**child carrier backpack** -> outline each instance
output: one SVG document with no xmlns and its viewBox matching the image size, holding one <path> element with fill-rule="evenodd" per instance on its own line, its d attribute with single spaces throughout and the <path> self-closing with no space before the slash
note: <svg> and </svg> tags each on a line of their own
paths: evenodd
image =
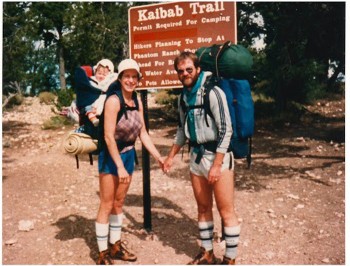
<svg viewBox="0 0 350 266">
<path fill-rule="evenodd" d="M 74 78 L 75 80 L 76 104 L 79 111 L 79 127 L 75 133 L 82 134 L 78 137 L 85 140 L 89 137 L 89 145 L 93 141 L 96 147 L 92 152 L 91 149 L 79 149 L 84 151 L 79 154 L 88 153 L 91 166 L 93 163 L 92 155 L 97 155 L 102 149 L 106 149 L 106 145 L 104 139 L 104 130 L 103 126 L 104 122 L 104 110 L 98 118 L 100 120 L 99 124 L 96 128 L 85 114 L 85 107 L 92 104 L 103 92 L 91 84 L 89 78 L 94 75 L 93 66 L 81 66 L 76 69 Z M 127 116 L 126 110 L 132 108 L 126 105 L 121 91 L 121 85 L 119 81 L 114 81 L 109 87 L 106 93 L 106 98 L 116 93 L 120 101 L 121 108 L 118 114 L 117 123 L 124 113 Z M 139 108 L 136 92 L 134 92 L 133 97 L 137 111 Z M 78 154 L 75 155 L 77 166 L 79 169 L 79 161 Z"/>
<path fill-rule="evenodd" d="M 202 106 L 186 106 L 183 99 L 183 92 L 180 97 L 180 105 L 185 114 L 192 108 L 204 108 L 204 110 L 209 116 L 213 117 L 209 107 L 209 96 L 210 90 L 216 86 L 223 90 L 226 96 L 230 114 L 233 132 L 228 151 L 232 151 L 236 159 L 246 158 L 249 169 L 251 164 L 252 144 L 252 137 L 254 133 L 254 103 L 251 94 L 250 83 L 245 79 L 236 79 L 232 77 L 248 77 L 251 72 L 252 61 L 250 60 L 251 56 L 244 47 L 239 46 L 239 49 L 231 49 L 232 45 L 230 41 L 222 45 L 214 45 L 209 48 L 201 48 L 195 51 L 200 61 L 201 68 L 203 63 L 202 63 L 200 55 L 204 53 L 210 53 L 211 58 L 214 71 L 212 76 L 206 80 L 204 86 L 206 90 L 204 97 Z M 225 72 L 225 77 L 222 77 L 220 70 L 220 63 L 223 59 L 226 64 Z M 231 65 L 225 56 L 228 52 L 230 58 L 234 57 L 243 58 L 241 62 L 235 59 Z"/>
</svg>

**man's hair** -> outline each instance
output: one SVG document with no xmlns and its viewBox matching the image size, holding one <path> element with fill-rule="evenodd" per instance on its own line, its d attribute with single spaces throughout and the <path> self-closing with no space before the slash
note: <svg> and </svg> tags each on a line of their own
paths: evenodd
<svg viewBox="0 0 350 266">
<path fill-rule="evenodd" d="M 183 51 L 175 58 L 174 63 L 174 67 L 177 72 L 178 70 L 178 68 L 177 67 L 180 62 L 188 58 L 192 60 L 195 67 L 196 68 L 197 68 L 201 65 L 200 64 L 199 60 L 196 54 L 191 52 L 185 51 Z"/>
</svg>

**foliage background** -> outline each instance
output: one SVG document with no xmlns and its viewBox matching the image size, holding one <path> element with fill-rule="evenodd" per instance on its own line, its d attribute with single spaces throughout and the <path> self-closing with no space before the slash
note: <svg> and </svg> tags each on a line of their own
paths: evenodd
<svg viewBox="0 0 350 266">
<path fill-rule="evenodd" d="M 345 74 L 345 2 L 238 2 L 237 6 L 238 16 L 238 42 L 249 48 L 254 57 L 254 71 L 250 80 L 254 93 L 261 99 L 270 99 L 274 109 L 285 110 L 293 103 L 307 103 L 335 92 L 344 92 L 343 78 Z M 14 82 L 18 83 L 22 94 L 34 96 L 44 91 L 55 92 L 74 89 L 74 67 L 85 64 L 92 64 L 102 58 L 109 58 L 114 62 L 118 62 L 128 56 L 128 7 L 148 4 L 152 2 L 3 2 L 3 99 L 14 90 Z M 263 39 L 264 47 L 255 46 L 257 39 Z"/>
</svg>

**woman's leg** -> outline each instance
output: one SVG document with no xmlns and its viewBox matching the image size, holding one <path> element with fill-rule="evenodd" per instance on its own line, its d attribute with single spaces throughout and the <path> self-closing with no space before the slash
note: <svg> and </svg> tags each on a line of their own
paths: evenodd
<svg viewBox="0 0 350 266">
<path fill-rule="evenodd" d="M 113 205 L 112 213 L 110 216 L 110 243 L 112 244 L 111 251 L 111 255 L 113 259 L 127 261 L 136 261 L 137 259 L 136 255 L 129 251 L 125 244 L 121 242 L 121 232 L 122 226 L 123 210 L 122 210 L 124 203 L 132 178 L 130 175 L 130 183 L 121 183 L 117 181 L 117 188 L 115 194 Z"/>
<path fill-rule="evenodd" d="M 109 222 L 109 215 L 111 214 L 113 207 L 115 195 L 117 188 L 117 177 L 111 174 L 100 174 L 99 176 L 100 194 L 100 204 L 98 212 L 96 221 L 99 223 L 106 224 Z"/>
<path fill-rule="evenodd" d="M 117 189 L 116 189 L 114 198 L 112 211 L 109 217 L 110 229 L 110 243 L 113 244 L 121 239 L 121 233 L 123 217 L 123 207 L 127 193 L 131 183 L 132 176 L 130 176 L 130 182 L 128 183 L 120 183 L 117 177 Z"/>
<path fill-rule="evenodd" d="M 109 216 L 112 210 L 113 206 L 114 197 L 116 188 L 116 177 L 111 174 L 99 174 L 100 196 L 100 203 L 98 212 L 95 227 L 96 225 L 96 232 L 97 242 L 100 254 L 98 259 L 97 264 L 112 264 L 111 258 L 109 257 L 108 244 L 109 219 Z"/>
</svg>

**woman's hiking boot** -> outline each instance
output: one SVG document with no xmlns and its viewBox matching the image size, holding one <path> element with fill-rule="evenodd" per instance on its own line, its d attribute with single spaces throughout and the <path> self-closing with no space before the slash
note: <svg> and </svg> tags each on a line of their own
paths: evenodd
<svg viewBox="0 0 350 266">
<path fill-rule="evenodd" d="M 194 260 L 188 263 L 187 265 L 210 265 L 217 264 L 218 262 L 217 258 L 214 255 L 213 250 L 207 251 L 206 252 L 205 248 L 201 247 L 200 249 L 200 253 L 196 256 Z"/>
<path fill-rule="evenodd" d="M 96 264 L 99 265 L 113 265 L 113 262 L 110 256 L 110 253 L 108 249 L 103 251 L 102 250 L 99 254 L 99 257 Z"/>
<path fill-rule="evenodd" d="M 227 257 L 225 257 L 224 255 L 223 260 L 221 264 L 222 265 L 235 265 L 235 259 L 231 259 Z"/>
<path fill-rule="evenodd" d="M 135 261 L 137 260 L 137 258 L 134 254 L 129 251 L 128 250 L 125 244 L 126 243 L 121 242 L 121 240 L 118 241 L 111 247 L 110 254 L 113 260 L 133 261 Z"/>
</svg>

